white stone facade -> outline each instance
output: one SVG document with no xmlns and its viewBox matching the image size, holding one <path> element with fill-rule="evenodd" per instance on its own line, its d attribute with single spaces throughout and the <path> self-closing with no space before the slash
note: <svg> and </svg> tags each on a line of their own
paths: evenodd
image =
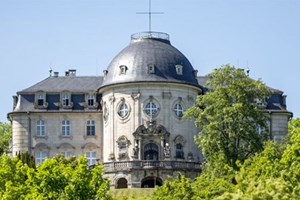
<svg viewBox="0 0 300 200">
<path fill-rule="evenodd" d="M 13 138 L 12 143 L 12 155 L 23 152 L 27 152 L 35 156 L 36 163 L 42 163 L 46 157 L 52 157 L 60 153 L 67 157 L 85 155 L 90 165 L 103 162 L 106 176 L 110 179 L 112 187 L 118 188 L 135 187 L 152 187 L 162 184 L 169 177 L 176 176 L 181 173 L 190 178 L 195 178 L 201 171 L 202 154 L 193 139 L 199 132 L 192 119 L 184 119 L 182 115 L 184 111 L 193 106 L 198 95 L 205 95 L 205 83 L 208 77 L 198 77 L 197 72 L 181 52 L 171 45 L 168 35 L 159 33 L 156 38 L 152 31 L 140 38 L 132 37 L 131 43 L 116 56 L 102 76 L 97 77 L 87 76 L 76 76 L 76 70 L 72 69 L 66 72 L 65 76 L 58 76 L 58 72 L 44 80 L 18 93 L 14 98 L 14 109 L 8 116 L 12 123 Z M 285 97 L 282 92 L 276 90 L 263 108 L 270 117 L 269 128 L 271 137 L 278 141 L 282 140 L 287 132 L 287 124 L 292 114 L 286 110 Z"/>
</svg>

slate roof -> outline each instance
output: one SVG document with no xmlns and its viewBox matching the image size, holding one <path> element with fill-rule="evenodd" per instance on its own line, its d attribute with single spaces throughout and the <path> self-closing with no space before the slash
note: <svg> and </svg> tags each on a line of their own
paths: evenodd
<svg viewBox="0 0 300 200">
<path fill-rule="evenodd" d="M 39 91 L 43 91 L 49 93 L 58 93 L 64 91 L 69 91 L 73 93 L 85 93 L 91 91 L 97 91 L 97 89 L 101 86 L 103 81 L 103 77 L 101 76 L 62 76 L 56 77 L 52 76 L 47 78 L 36 84 L 30 87 L 19 92 L 18 93 L 18 94 L 29 93 L 34 93 Z"/>
<path fill-rule="evenodd" d="M 168 39 L 153 38 L 149 36 L 150 37 L 136 38 L 132 38 L 131 43 L 118 54 L 111 62 L 107 69 L 107 74 L 103 82 L 102 87 L 109 85 L 122 83 L 135 82 L 171 82 L 189 84 L 199 86 L 194 73 L 194 69 L 188 60 L 179 50 L 172 46 Z M 175 65 L 183 65 L 183 75 L 178 75 L 176 71 Z M 148 67 L 149 63 L 155 65 L 155 74 L 148 73 Z M 120 75 L 120 66 L 124 64 L 127 68 L 126 74 Z"/>
</svg>

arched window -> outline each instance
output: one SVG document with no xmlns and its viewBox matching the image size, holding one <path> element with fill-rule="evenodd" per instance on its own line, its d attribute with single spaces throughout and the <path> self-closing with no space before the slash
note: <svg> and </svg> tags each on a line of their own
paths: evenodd
<svg viewBox="0 0 300 200">
<path fill-rule="evenodd" d="M 183 149 L 185 142 L 185 140 L 183 136 L 179 135 L 177 135 L 174 140 L 176 150 L 175 154 L 175 158 L 182 159 L 184 159 L 184 147 Z"/>
<path fill-rule="evenodd" d="M 144 160 L 158 160 L 159 158 L 159 150 L 157 145 L 153 143 L 148 143 L 150 144 L 146 144 L 144 147 Z"/>
</svg>

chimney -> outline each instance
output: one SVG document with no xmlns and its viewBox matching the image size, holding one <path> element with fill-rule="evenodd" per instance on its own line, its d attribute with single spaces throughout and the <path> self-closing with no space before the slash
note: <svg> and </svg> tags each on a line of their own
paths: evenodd
<svg viewBox="0 0 300 200">
<path fill-rule="evenodd" d="M 59 72 L 54 72 L 54 77 L 58 77 L 59 76 Z"/>
<path fill-rule="evenodd" d="M 76 69 L 69 69 L 69 72 L 70 76 L 76 76 Z"/>
</svg>

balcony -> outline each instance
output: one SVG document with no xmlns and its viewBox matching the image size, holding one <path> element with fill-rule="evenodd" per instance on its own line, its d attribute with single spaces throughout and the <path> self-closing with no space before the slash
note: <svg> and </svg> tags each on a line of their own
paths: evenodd
<svg viewBox="0 0 300 200">
<path fill-rule="evenodd" d="M 134 170 L 151 169 L 155 169 L 174 170 L 180 170 L 185 171 L 183 170 L 196 171 L 200 171 L 202 167 L 201 163 L 197 162 L 177 161 L 159 161 L 143 160 L 141 160 L 136 161 L 125 161 L 107 162 L 103 164 L 104 166 L 104 170 L 106 173 L 120 171 L 130 171 Z"/>
</svg>

